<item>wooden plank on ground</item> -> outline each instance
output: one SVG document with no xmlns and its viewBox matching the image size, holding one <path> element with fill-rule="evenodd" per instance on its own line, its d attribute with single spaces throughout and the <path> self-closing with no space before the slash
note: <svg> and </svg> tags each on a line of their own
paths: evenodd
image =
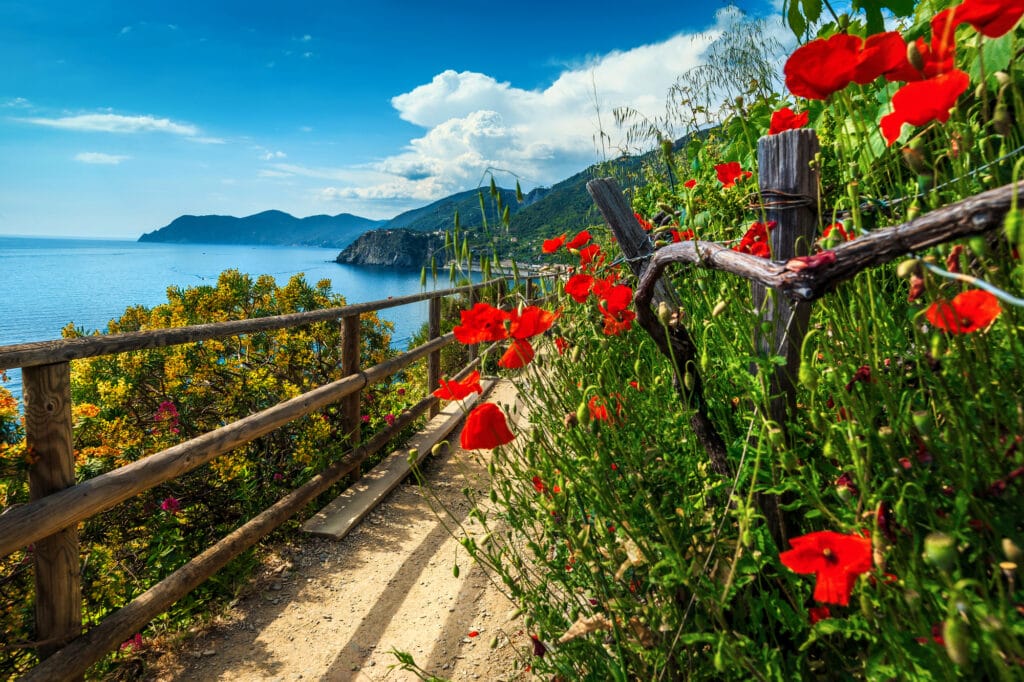
<svg viewBox="0 0 1024 682">
<path fill-rule="evenodd" d="M 424 430 L 412 438 L 404 448 L 395 451 L 383 460 L 370 472 L 366 474 L 306 522 L 302 529 L 305 533 L 341 540 L 396 487 L 410 474 L 409 454 L 411 450 L 416 449 L 416 463 L 421 462 L 434 446 L 449 435 L 482 396 L 474 393 L 462 401 L 452 401 L 436 416 L 429 421 Z M 496 382 L 495 380 L 481 381 L 485 395 Z"/>
</svg>

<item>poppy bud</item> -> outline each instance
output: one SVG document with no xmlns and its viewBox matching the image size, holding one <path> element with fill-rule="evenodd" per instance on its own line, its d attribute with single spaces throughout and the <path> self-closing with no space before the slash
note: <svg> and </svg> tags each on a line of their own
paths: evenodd
<svg viewBox="0 0 1024 682">
<path fill-rule="evenodd" d="M 908 208 L 907 213 L 907 217 L 908 221 L 913 220 L 920 215 L 921 209 L 919 204 L 915 199 Z"/>
<path fill-rule="evenodd" d="M 902 157 L 910 169 L 915 173 L 919 175 L 932 174 L 932 168 L 927 156 L 927 148 L 924 144 L 923 138 L 917 137 L 910 141 L 908 145 L 902 149 Z"/>
<path fill-rule="evenodd" d="M 907 46 L 907 59 L 914 68 L 923 72 L 924 68 L 924 62 L 923 58 L 915 42 L 910 42 Z"/>
<path fill-rule="evenodd" d="M 684 386 L 688 391 L 692 391 L 695 384 L 695 379 L 694 375 L 691 371 L 687 371 L 684 375 Z"/>
<path fill-rule="evenodd" d="M 924 560 L 947 574 L 954 568 L 958 554 L 955 539 L 945 533 L 937 532 L 931 532 L 924 539 Z"/>
<path fill-rule="evenodd" d="M 914 411 L 912 414 L 912 419 L 917 430 L 924 436 L 932 434 L 933 424 L 930 411 L 924 410 L 920 411 Z"/>
<path fill-rule="evenodd" d="M 798 372 L 798 378 L 800 383 L 807 389 L 812 391 L 817 388 L 820 375 L 818 371 L 808 362 L 801 362 Z"/>
<path fill-rule="evenodd" d="M 959 667 L 966 666 L 969 662 L 969 655 L 970 641 L 968 629 L 962 618 L 958 613 L 948 617 L 944 622 L 943 633 L 944 647 L 951 661 Z"/>
<path fill-rule="evenodd" d="M 904 279 L 909 277 L 913 274 L 918 271 L 920 267 L 918 259 L 908 259 L 901 262 L 897 267 L 897 274 L 899 278 Z"/>
<path fill-rule="evenodd" d="M 1021 563 L 1024 558 L 1024 552 L 1011 538 L 1003 538 L 1001 542 L 1003 553 L 1010 562 Z"/>
<path fill-rule="evenodd" d="M 992 118 L 992 123 L 993 127 L 997 133 L 1003 136 L 1009 136 L 1012 130 L 1013 120 L 1007 105 L 1004 101 L 1000 101 L 996 106 Z"/>
<path fill-rule="evenodd" d="M 1013 245 L 1021 245 L 1024 241 L 1024 218 L 1019 208 L 1008 212 L 1005 217 L 1003 227 L 1007 240 Z"/>
<path fill-rule="evenodd" d="M 659 319 L 664 326 L 668 325 L 671 319 L 671 309 L 667 302 L 661 300 L 658 305 L 658 309 L 657 314 Z"/>
<path fill-rule="evenodd" d="M 714 307 L 712 311 L 712 317 L 716 317 L 722 313 L 726 309 L 727 305 L 726 301 L 723 300 L 719 300 Z"/>
<path fill-rule="evenodd" d="M 590 421 L 590 412 L 586 401 L 582 401 L 577 408 L 575 415 L 576 421 L 579 424 L 587 425 Z"/>
</svg>

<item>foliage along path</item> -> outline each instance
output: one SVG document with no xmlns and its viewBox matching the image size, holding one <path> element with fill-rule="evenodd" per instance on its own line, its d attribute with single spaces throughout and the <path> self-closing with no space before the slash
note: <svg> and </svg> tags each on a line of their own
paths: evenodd
<svg viewBox="0 0 1024 682">
<path fill-rule="evenodd" d="M 443 679 L 516 680 L 514 660 L 532 656 L 532 643 L 512 605 L 471 560 L 443 524 L 457 520 L 472 533 L 475 524 L 462 489 L 472 485 L 486 491 L 488 451 L 468 452 L 454 447 L 449 453 L 426 460 L 423 470 L 432 492 L 424 492 L 411 478 L 398 488 L 342 542 L 311 537 L 277 548 L 246 595 L 238 601 L 223 621 L 186 642 L 175 655 L 165 656 L 157 665 L 156 680 L 416 680 L 414 673 L 398 670 L 392 648 L 410 653 L 421 668 Z M 488 399 L 507 407 L 518 399 L 514 388 L 507 379 L 495 385 Z M 434 510 L 442 502 L 452 515 L 440 519 Z M 447 440 L 458 443 L 458 429 Z"/>
</svg>

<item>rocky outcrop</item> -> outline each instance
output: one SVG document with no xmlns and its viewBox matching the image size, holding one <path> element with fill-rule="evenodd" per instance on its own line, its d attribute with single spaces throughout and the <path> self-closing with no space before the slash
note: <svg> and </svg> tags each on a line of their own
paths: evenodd
<svg viewBox="0 0 1024 682">
<path fill-rule="evenodd" d="M 443 260 L 443 238 L 437 234 L 418 232 L 406 229 L 379 229 L 364 233 L 337 256 L 336 262 L 344 264 L 382 266 L 401 268 L 418 269 L 429 263 L 432 255 L 436 254 L 439 260 Z"/>
</svg>

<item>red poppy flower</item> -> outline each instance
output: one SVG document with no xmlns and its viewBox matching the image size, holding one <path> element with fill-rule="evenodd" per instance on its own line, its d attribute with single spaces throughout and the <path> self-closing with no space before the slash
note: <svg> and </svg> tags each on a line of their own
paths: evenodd
<svg viewBox="0 0 1024 682">
<path fill-rule="evenodd" d="M 695 179 L 688 179 L 683 183 L 685 188 L 689 189 L 693 189 L 697 184 L 697 180 Z"/>
<path fill-rule="evenodd" d="M 585 270 L 592 270 L 601 264 L 604 258 L 600 248 L 597 244 L 591 244 L 579 250 L 580 262 L 581 267 Z M 599 259 L 595 262 L 595 258 Z"/>
<path fill-rule="evenodd" d="M 825 99 L 833 93 L 846 87 L 852 81 L 863 41 L 860 37 L 847 34 L 836 34 L 827 39 L 815 39 L 796 49 L 788 59 L 784 67 L 787 88 L 795 95 L 811 99 Z"/>
<path fill-rule="evenodd" d="M 624 310 L 616 314 L 611 314 L 599 304 L 598 307 L 603 316 L 604 324 L 603 332 L 605 335 L 612 336 L 631 329 L 632 322 L 636 317 L 635 311 Z"/>
<path fill-rule="evenodd" d="M 582 274 L 577 274 L 569 278 L 564 285 L 564 291 L 578 303 L 583 303 L 588 297 L 594 282 L 594 276 Z"/>
<path fill-rule="evenodd" d="M 989 292 L 977 289 L 963 292 L 954 297 L 951 302 L 939 301 L 932 304 L 925 313 L 927 319 L 935 327 L 954 333 L 967 334 L 987 327 L 1001 312 L 1001 307 L 997 298 Z"/>
<path fill-rule="evenodd" d="M 870 366 L 866 365 L 862 365 L 857 369 L 849 382 L 845 386 L 845 390 L 850 393 L 857 382 L 872 383 L 872 375 Z"/>
<path fill-rule="evenodd" d="M 577 249 L 590 241 L 591 237 L 589 231 L 583 230 L 565 245 L 567 249 Z"/>
<path fill-rule="evenodd" d="M 555 337 L 555 345 L 559 355 L 562 355 L 568 346 L 569 344 L 564 338 L 560 337 Z"/>
<path fill-rule="evenodd" d="M 542 493 L 546 491 L 546 486 L 542 479 L 538 476 L 532 477 L 532 482 L 534 487 L 537 492 Z"/>
<path fill-rule="evenodd" d="M 510 315 L 509 335 L 515 339 L 524 339 L 541 334 L 548 330 L 559 316 L 561 311 L 552 312 L 536 306 L 525 306 L 522 311 L 513 310 Z"/>
<path fill-rule="evenodd" d="M 929 79 L 910 83 L 900 88 L 893 96 L 893 112 L 881 118 L 881 130 L 889 146 L 899 138 L 903 123 L 919 126 L 934 120 L 944 122 L 948 120 L 951 108 L 956 104 L 956 100 L 969 86 L 969 76 L 958 69 Z"/>
<path fill-rule="evenodd" d="M 691 230 L 680 231 L 676 229 L 671 229 L 670 232 L 673 243 L 677 243 L 695 239 L 695 233 Z"/>
<path fill-rule="evenodd" d="M 770 221 L 767 223 L 753 222 L 741 239 L 738 245 L 733 247 L 733 250 L 743 253 L 747 253 L 753 255 L 764 258 L 770 257 L 769 234 L 778 224 L 774 221 Z"/>
<path fill-rule="evenodd" d="M 831 614 L 829 608 L 826 606 L 809 607 L 808 612 L 809 618 L 812 625 L 822 620 L 830 618 Z"/>
<path fill-rule="evenodd" d="M 818 602 L 847 605 L 857 576 L 872 570 L 872 545 L 869 538 L 858 535 L 847 535 L 829 531 L 819 531 L 789 540 L 793 549 L 780 553 L 780 562 L 797 573 L 813 573 L 817 576 L 813 597 Z"/>
<path fill-rule="evenodd" d="M 1024 13 L 1024 0 L 966 0 L 953 9 L 954 26 L 964 23 L 969 23 L 975 30 L 989 38 L 998 38 L 1012 30 Z"/>
<path fill-rule="evenodd" d="M 731 162 L 717 165 L 715 167 L 718 180 L 722 183 L 723 188 L 728 188 L 733 187 L 736 183 L 752 176 L 752 172 L 742 170 L 741 166 L 739 162 Z"/>
<path fill-rule="evenodd" d="M 474 305 L 472 309 L 460 311 L 460 315 L 462 324 L 453 329 L 456 339 L 462 343 L 469 345 L 482 342 L 503 340 L 509 336 L 504 323 L 510 318 L 508 313 L 485 303 L 481 302 Z"/>
<path fill-rule="evenodd" d="M 507 369 L 518 369 L 530 363 L 534 357 L 535 353 L 529 341 L 525 339 L 514 339 L 507 350 L 498 362 L 498 365 Z"/>
<path fill-rule="evenodd" d="M 788 106 L 773 112 L 770 121 L 769 135 L 773 135 L 788 130 L 801 128 L 807 124 L 809 117 L 809 112 L 805 111 L 797 114 Z"/>
<path fill-rule="evenodd" d="M 836 222 L 826 227 L 822 235 L 822 239 L 826 240 L 833 236 L 834 232 L 838 237 L 840 241 L 852 241 L 855 237 L 854 231 L 847 232 L 842 223 Z"/>
<path fill-rule="evenodd" d="M 462 400 L 473 392 L 482 394 L 482 387 L 479 382 L 480 378 L 480 371 L 474 371 L 461 381 L 440 379 L 440 388 L 434 391 L 433 395 L 443 400 Z"/>
<path fill-rule="evenodd" d="M 646 231 L 651 231 L 654 227 L 651 222 L 647 220 L 640 214 L 635 212 L 634 215 L 635 218 L 642 228 Z"/>
<path fill-rule="evenodd" d="M 542 246 L 542 252 L 546 254 L 554 253 L 565 244 L 567 237 L 566 233 L 558 237 L 544 240 Z"/>
<path fill-rule="evenodd" d="M 591 419 L 601 421 L 610 422 L 611 420 L 605 401 L 597 396 L 592 396 L 589 400 L 587 405 Z"/>
<path fill-rule="evenodd" d="M 491 449 L 511 442 L 514 438 L 514 434 L 510 431 L 504 414 L 498 406 L 492 403 L 485 402 L 474 408 L 467 417 L 460 438 L 461 447 L 468 450 L 477 449 Z"/>
<path fill-rule="evenodd" d="M 619 284 L 605 288 L 600 291 L 596 283 L 593 291 L 608 314 L 616 315 L 627 309 L 632 300 L 633 294 L 633 289 L 626 285 Z"/>
<path fill-rule="evenodd" d="M 889 80 L 917 80 L 920 76 L 916 75 L 907 58 L 907 45 L 900 32 L 893 31 L 871 35 L 867 38 L 859 52 L 852 79 L 856 83 L 867 84 L 884 75 Z M 893 75 L 910 75 L 912 78 L 897 78 Z"/>
</svg>

